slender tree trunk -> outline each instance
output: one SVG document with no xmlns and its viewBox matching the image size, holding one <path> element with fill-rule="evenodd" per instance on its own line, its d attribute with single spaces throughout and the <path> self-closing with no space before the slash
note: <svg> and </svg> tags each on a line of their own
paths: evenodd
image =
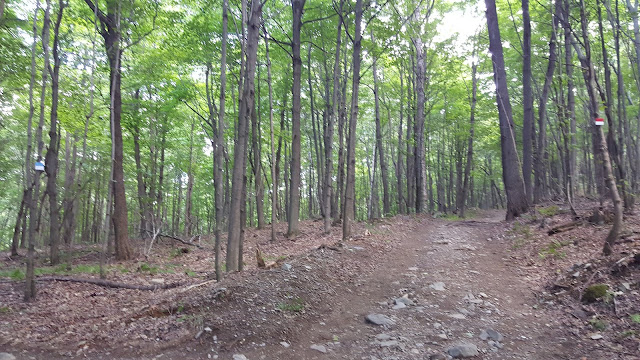
<svg viewBox="0 0 640 360">
<path fill-rule="evenodd" d="M 389 188 L 387 164 L 385 159 L 383 143 L 382 136 L 383 138 L 379 100 L 379 88 L 378 83 L 379 83 L 377 71 L 377 60 L 374 60 L 372 70 L 373 72 L 374 86 L 375 116 L 376 130 L 376 149 L 379 156 L 379 159 L 383 189 L 383 216 L 388 216 L 391 212 L 390 205 Z M 372 28 L 371 33 L 372 42 L 375 43 L 374 33 Z"/>
<path fill-rule="evenodd" d="M 292 48 L 293 60 L 293 85 L 292 92 L 293 96 L 292 113 L 292 125 L 291 166 L 290 193 L 288 227 L 288 236 L 292 237 L 298 234 L 300 201 L 301 171 L 301 134 L 300 130 L 301 94 L 301 72 L 302 62 L 300 52 L 300 36 L 302 24 L 302 15 L 304 6 L 306 0 L 292 0 L 293 22 Z"/>
<path fill-rule="evenodd" d="M 604 255 L 610 255 L 613 250 L 612 248 L 619 235 L 623 220 L 622 211 L 622 200 L 619 195 L 614 176 L 606 140 L 602 126 L 596 126 L 594 121 L 598 116 L 599 102 L 597 96 L 597 86 L 596 73 L 593 65 L 588 30 L 588 20 L 585 11 L 585 7 L 584 0 L 580 0 L 580 5 L 581 25 L 584 50 L 584 55 L 578 51 L 578 59 L 580 60 L 589 98 L 589 109 L 591 117 L 590 121 L 595 140 L 594 144 L 601 157 L 604 174 L 605 183 L 609 191 L 612 201 L 614 209 L 614 215 L 613 224 L 604 244 L 603 251 Z M 579 50 L 576 44 L 576 50 Z"/>
<path fill-rule="evenodd" d="M 530 203 L 533 199 L 533 190 L 531 178 L 532 174 L 532 161 L 533 157 L 532 142 L 534 123 L 533 97 L 531 81 L 532 81 L 531 56 L 531 24 L 529 10 L 529 0 L 522 0 L 523 24 L 523 95 L 523 128 L 522 132 L 523 150 L 523 155 L 522 170 L 527 198 Z M 555 30 L 552 35 L 555 36 Z"/>
<path fill-rule="evenodd" d="M 248 130 L 248 122 L 254 107 L 255 96 L 254 85 L 257 57 L 257 51 L 262 10 L 262 3 L 258 1 L 251 1 L 250 16 L 248 20 L 248 30 L 246 46 L 246 62 L 245 77 L 238 119 L 237 134 L 237 141 L 234 151 L 234 161 L 230 208 L 226 266 L 228 272 L 241 270 L 242 254 L 242 230 L 244 226 L 242 213 L 244 208 L 243 197 L 245 185 L 246 161 Z"/>
<path fill-rule="evenodd" d="M 223 0 L 222 17 L 222 39 L 221 44 L 220 87 L 217 130 L 214 134 L 215 138 L 213 142 L 214 154 L 214 164 L 213 168 L 214 182 L 215 232 L 215 264 L 216 280 L 220 281 L 222 277 L 221 250 L 222 239 L 221 238 L 222 224 L 224 216 L 224 199 L 223 178 L 224 146 L 225 116 L 226 94 L 227 49 L 228 27 L 228 0 Z"/>
<path fill-rule="evenodd" d="M 351 236 L 351 227 L 355 217 L 355 157 L 357 117 L 359 108 L 358 101 L 360 77 L 362 37 L 361 30 L 361 25 L 363 13 L 363 5 L 362 0 L 356 0 L 355 9 L 355 26 L 353 44 L 353 58 L 352 62 L 353 68 L 351 111 L 349 122 L 349 131 L 347 155 L 346 188 L 345 193 L 343 214 L 343 234 L 342 239 L 347 241 Z"/>
<path fill-rule="evenodd" d="M 415 90 L 417 95 L 415 131 L 414 135 L 415 139 L 415 155 L 416 193 L 416 212 L 421 213 L 425 211 L 426 193 L 426 171 L 424 143 L 424 131 L 425 115 L 424 111 L 426 99 L 425 98 L 425 80 L 426 66 L 425 61 L 426 57 L 426 53 L 422 39 L 417 38 L 413 40 L 416 50 L 416 56 L 415 79 L 416 77 Z"/>
<path fill-rule="evenodd" d="M 340 81 L 339 83 L 340 69 L 341 35 L 342 33 L 342 21 L 338 19 L 338 25 L 336 39 L 336 44 L 335 57 L 333 71 L 333 84 L 331 102 L 331 107 L 328 111 L 328 122 L 325 131 L 324 141 L 325 161 L 323 199 L 324 211 L 324 233 L 329 234 L 331 230 L 332 203 L 333 181 L 332 175 L 333 171 L 333 145 L 334 125 L 338 107 Z M 343 12 L 344 0 L 340 0 L 339 11 L 341 17 Z"/>
<path fill-rule="evenodd" d="M 398 210 L 400 214 L 405 214 L 407 211 L 405 198 L 403 194 L 403 181 L 402 179 L 404 175 L 403 166 L 403 152 L 402 150 L 403 140 L 404 100 L 403 102 L 404 90 L 404 67 L 402 63 L 399 67 L 400 75 L 399 73 L 400 83 L 400 99 L 399 103 L 400 107 L 399 114 L 400 119 L 398 127 L 397 159 L 396 173 L 397 185 Z"/>
<path fill-rule="evenodd" d="M 472 65 L 472 89 L 471 98 L 470 121 L 469 139 L 468 140 L 466 164 L 464 171 L 464 177 L 461 195 L 461 199 L 459 203 L 459 218 L 465 218 L 465 207 L 467 195 L 469 191 L 470 173 L 473 160 L 473 144 L 475 121 L 475 113 L 477 101 L 477 63 L 474 61 Z"/>
<path fill-rule="evenodd" d="M 126 196 L 124 182 L 123 155 L 123 142 L 121 120 L 122 109 L 121 88 L 121 60 L 122 56 L 120 24 L 121 11 L 119 2 L 107 2 L 107 14 L 103 13 L 91 0 L 85 0 L 86 4 L 92 9 L 100 21 L 102 28 L 100 32 L 103 38 L 110 70 L 110 108 L 112 127 L 112 140 L 114 144 L 113 163 L 113 181 L 114 211 L 113 222 L 114 226 L 116 259 L 121 260 L 130 259 L 133 255 L 128 236 L 128 226 Z"/>
<path fill-rule="evenodd" d="M 255 190 L 257 221 L 258 219 L 257 225 L 258 229 L 263 229 L 265 225 L 264 212 L 264 184 L 262 179 L 261 164 L 261 150 L 260 111 L 260 105 L 258 100 L 257 109 L 257 113 L 255 105 L 252 112 L 251 121 L 253 164 L 253 170 Z M 260 68 L 258 66 L 257 97 L 260 100 Z"/>
<path fill-rule="evenodd" d="M 492 57 L 496 87 L 496 91 L 500 124 L 502 158 L 503 178 L 507 199 L 507 212 L 506 216 L 507 220 L 511 220 L 519 216 L 527 211 L 529 207 L 526 196 L 524 184 L 520 170 L 521 168 L 515 141 L 514 126 L 511 106 L 509 98 L 503 54 L 502 45 L 498 23 L 495 0 L 485 0 L 487 9 L 486 14 L 489 32 L 490 50 Z"/>
<path fill-rule="evenodd" d="M 195 123 L 192 119 L 190 141 L 189 158 L 187 187 L 187 191 L 185 201 L 185 219 L 184 232 L 186 238 L 192 235 L 193 229 L 192 199 L 193 189 L 194 184 L 193 163 L 193 154 L 194 138 Z"/>
<path fill-rule="evenodd" d="M 28 302 L 36 299 L 36 283 L 34 275 L 35 261 L 35 241 L 38 214 L 38 204 L 40 188 L 40 179 L 41 171 L 36 171 L 34 179 L 34 185 L 31 199 L 29 221 L 28 244 L 27 265 L 25 277 L 26 282 L 24 299 Z M 44 56 L 44 67 L 42 72 L 42 76 L 39 123 L 36 133 L 36 137 L 37 149 L 36 153 L 38 162 L 40 161 L 44 145 L 42 138 L 42 133 L 44 125 L 46 92 L 50 64 L 49 53 L 50 23 L 50 0 L 47 0 L 43 23 L 42 36 L 42 44 Z"/>
<path fill-rule="evenodd" d="M 277 210 L 277 194 L 276 165 L 275 140 L 274 135 L 273 112 L 273 93 L 272 84 L 271 63 L 269 51 L 269 41 L 266 29 L 263 28 L 264 32 L 265 48 L 265 52 L 267 67 L 267 79 L 269 95 L 269 110 L 270 132 L 271 173 L 271 230 L 271 241 L 275 243 L 276 237 L 275 229 Z"/>
</svg>

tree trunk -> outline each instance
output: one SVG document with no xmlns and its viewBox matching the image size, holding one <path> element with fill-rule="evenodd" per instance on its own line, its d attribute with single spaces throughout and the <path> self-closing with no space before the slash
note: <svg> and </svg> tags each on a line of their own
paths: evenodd
<svg viewBox="0 0 640 360">
<path fill-rule="evenodd" d="M 246 46 L 246 62 L 245 77 L 239 111 L 237 131 L 238 136 L 234 152 L 233 180 L 232 181 L 227 248 L 227 257 L 226 266 L 228 272 L 241 270 L 241 244 L 242 230 L 244 226 L 242 215 L 244 205 L 242 201 L 245 186 L 246 156 L 249 118 L 254 107 L 255 96 L 254 85 L 257 57 L 257 51 L 262 10 L 262 3 L 258 1 L 251 1 L 250 16 L 248 20 L 248 32 Z"/>
<path fill-rule="evenodd" d="M 506 220 L 512 220 L 527 211 L 529 206 L 527 201 L 524 184 L 521 174 L 517 150 L 515 141 L 514 126 L 511 106 L 509 98 L 500 32 L 497 17 L 495 0 L 485 0 L 487 9 L 486 14 L 489 33 L 490 47 L 492 58 L 500 124 L 502 158 L 503 178 L 505 189 L 507 196 L 507 209 Z"/>
<path fill-rule="evenodd" d="M 299 222 L 300 199 L 301 171 L 301 133 L 300 129 L 301 95 L 301 72 L 302 62 L 300 52 L 300 36 L 302 24 L 302 15 L 304 6 L 306 0 L 292 0 L 293 24 L 292 46 L 293 62 L 293 82 L 292 93 L 293 97 L 292 112 L 292 124 L 291 167 L 290 192 L 288 224 L 288 236 L 293 237 L 299 232 L 298 226 Z"/>
<path fill-rule="evenodd" d="M 257 113 L 255 106 L 252 112 L 251 119 L 252 144 L 253 160 L 253 173 L 254 177 L 255 191 L 257 221 L 257 229 L 263 229 L 265 225 L 264 212 L 264 184 L 262 179 L 261 164 L 261 136 L 260 125 L 261 121 L 259 117 L 260 111 L 260 106 L 258 100 Z M 260 70 L 258 67 L 257 96 L 260 100 Z"/>
<path fill-rule="evenodd" d="M 379 98 L 379 88 L 378 84 L 379 82 L 377 72 L 377 60 L 374 60 L 372 70 L 373 72 L 374 86 L 375 116 L 376 130 L 376 147 L 379 157 L 380 166 L 383 189 L 383 216 L 387 216 L 391 214 L 389 193 L 388 172 L 385 157 L 382 137 L 383 137 L 382 131 Z M 371 38 L 373 43 L 375 43 L 374 33 L 372 28 L 371 33 Z"/>
<path fill-rule="evenodd" d="M 40 179 L 41 171 L 36 171 L 34 179 L 34 185 L 31 200 L 29 215 L 28 246 L 27 263 L 25 278 L 26 282 L 25 287 L 25 294 L 24 298 L 27 302 L 35 300 L 36 296 L 36 282 L 34 277 L 35 257 L 35 241 L 38 213 L 38 204 L 40 188 Z M 37 160 L 41 162 L 41 157 L 44 146 L 42 138 L 42 133 L 44 125 L 44 114 L 46 94 L 46 87 L 48 79 L 49 69 L 50 64 L 49 53 L 50 23 L 50 0 L 47 0 L 43 23 L 42 36 L 42 44 L 44 56 L 44 67 L 42 72 L 42 76 L 39 123 L 36 132 L 37 154 Z M 36 27 L 34 22 L 34 40 L 35 36 Z"/>
<path fill-rule="evenodd" d="M 473 161 L 473 144 L 475 121 L 475 112 L 477 101 L 477 64 L 474 60 L 472 64 L 472 89 L 471 98 L 470 121 L 470 126 L 467 153 L 466 163 L 464 171 L 464 176 L 461 197 L 459 204 L 459 212 L 458 214 L 460 218 L 465 218 L 465 207 L 467 195 L 469 188 L 471 166 Z"/>
<path fill-rule="evenodd" d="M 128 236 L 128 226 L 126 196 L 124 182 L 123 155 L 123 142 L 121 120 L 122 109 L 121 88 L 121 56 L 122 58 L 120 23 L 121 14 L 119 4 L 112 2 L 107 2 L 107 13 L 105 14 L 90 0 L 84 0 L 97 16 L 102 26 L 101 34 L 103 38 L 108 60 L 110 73 L 110 104 L 112 140 L 114 147 L 113 160 L 113 184 L 114 210 L 113 220 L 115 235 L 115 251 L 117 260 L 129 260 L 133 255 Z"/>
<path fill-rule="evenodd" d="M 324 212 L 324 233 L 329 234 L 331 230 L 332 203 L 333 181 L 332 175 L 333 171 L 333 145 L 334 125 L 338 106 L 340 81 L 339 83 L 340 69 L 341 35 L 342 31 L 342 21 L 338 19 L 338 25 L 336 39 L 336 44 L 335 57 L 333 71 L 333 84 L 331 101 L 326 128 L 325 127 L 324 141 L 325 161 L 323 198 Z M 340 0 L 339 11 L 341 17 L 345 0 Z"/>
<path fill-rule="evenodd" d="M 403 153 L 402 149 L 403 141 L 403 131 L 404 103 L 403 99 L 404 93 L 404 62 L 399 66 L 400 94 L 400 99 L 399 103 L 400 107 L 399 114 L 400 119 L 398 127 L 397 159 L 396 171 L 397 189 L 397 195 L 398 209 L 399 213 L 404 214 L 407 212 L 405 198 L 403 194 L 403 181 L 402 179 L 404 175 L 403 166 Z"/>
<path fill-rule="evenodd" d="M 224 118 L 225 114 L 226 92 L 226 74 L 228 26 L 228 0 L 223 0 L 222 17 L 222 37 L 221 44 L 220 87 L 217 132 L 214 133 L 215 138 L 213 142 L 214 154 L 214 164 L 213 168 L 214 182 L 215 232 L 215 264 L 216 280 L 220 281 L 222 277 L 221 250 L 222 239 L 221 238 L 222 224 L 224 216 L 224 200 L 223 177 L 224 139 L 225 123 Z"/>
<path fill-rule="evenodd" d="M 424 143 L 424 131 L 425 115 L 424 111 L 426 99 L 425 98 L 425 80 L 426 66 L 425 62 L 426 58 L 426 52 L 421 38 L 417 38 L 413 40 L 416 50 L 416 56 L 415 79 L 416 77 L 415 89 L 417 96 L 416 110 L 415 131 L 414 135 L 415 139 L 415 155 L 416 195 L 416 212 L 421 213 L 425 211 L 426 193 L 426 171 Z"/>
<path fill-rule="evenodd" d="M 584 54 L 578 53 L 578 57 L 581 63 L 584 77 L 589 97 L 589 107 L 592 125 L 592 130 L 595 135 L 596 147 L 601 156 L 605 182 L 612 200 L 614 211 L 614 215 L 613 224 L 603 246 L 603 254 L 610 255 L 613 251 L 612 247 L 619 236 L 623 221 L 622 208 L 622 202 L 616 185 L 608 150 L 607 143 L 602 126 L 596 126 L 594 121 L 598 116 L 599 103 L 596 92 L 597 88 L 596 74 L 591 57 L 591 51 L 588 32 L 588 20 L 585 11 L 585 7 L 584 0 L 580 0 L 580 6 L 581 24 L 584 50 Z"/>
<path fill-rule="evenodd" d="M 533 199 L 531 176 L 532 176 L 532 161 L 533 157 L 532 142 L 534 123 L 533 97 L 531 81 L 532 81 L 531 56 L 531 24 L 529 10 L 529 0 L 522 0 L 523 24 L 523 108 L 523 128 L 522 133 L 523 149 L 522 151 L 523 155 L 522 170 L 524 181 L 527 201 L 531 202 Z M 554 38 L 556 31 L 552 31 Z"/>
<path fill-rule="evenodd" d="M 276 237 L 275 229 L 277 210 L 277 194 L 276 165 L 275 140 L 274 135 L 273 112 L 273 93 L 272 84 L 271 63 L 269 51 L 269 41 L 266 29 L 263 28 L 264 32 L 265 48 L 265 52 L 267 67 L 267 78 L 269 97 L 269 110 L 270 132 L 271 173 L 271 230 L 271 241 L 275 243 Z"/>
<path fill-rule="evenodd" d="M 361 30 L 361 25 L 363 13 L 363 5 L 362 0 L 356 0 L 355 11 L 355 26 L 353 44 L 353 58 L 352 62 L 353 68 L 351 110 L 349 122 L 349 132 L 347 154 L 346 189 L 345 191 L 343 215 L 343 241 L 351 238 L 351 224 L 355 217 L 355 157 L 357 117 L 359 108 L 358 101 L 360 77 L 362 37 Z"/>
<path fill-rule="evenodd" d="M 191 128 L 190 142 L 189 155 L 189 161 L 188 170 L 187 191 L 185 201 L 185 218 L 184 233 L 187 238 L 192 235 L 193 229 L 192 199 L 194 182 L 193 165 L 193 157 L 194 135 L 195 123 L 192 119 Z"/>
</svg>

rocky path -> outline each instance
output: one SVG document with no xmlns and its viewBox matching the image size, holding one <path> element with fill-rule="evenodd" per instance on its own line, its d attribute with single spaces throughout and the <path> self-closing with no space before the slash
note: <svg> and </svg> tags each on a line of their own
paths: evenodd
<svg viewBox="0 0 640 360">
<path fill-rule="evenodd" d="M 563 335 L 560 324 L 543 310 L 539 310 L 531 286 L 508 260 L 507 250 L 511 245 L 496 234 L 502 231 L 501 213 L 491 213 L 478 220 L 453 222 L 441 220 L 426 220 L 410 233 L 405 233 L 402 244 L 386 255 L 371 273 L 363 274 L 356 286 L 330 298 L 326 308 L 331 309 L 316 323 L 309 324 L 305 329 L 286 341 L 243 351 L 235 355 L 235 359 L 385 359 L 443 359 L 471 357 L 475 359 L 582 359 L 579 348 Z"/>
</svg>

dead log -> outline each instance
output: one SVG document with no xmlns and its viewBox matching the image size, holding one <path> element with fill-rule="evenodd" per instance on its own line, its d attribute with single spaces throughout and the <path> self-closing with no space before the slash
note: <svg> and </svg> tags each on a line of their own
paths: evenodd
<svg viewBox="0 0 640 360">
<path fill-rule="evenodd" d="M 556 226 L 548 230 L 548 235 L 552 235 L 574 229 L 582 225 L 584 223 L 580 220 L 576 220 L 578 221 L 574 221 Z"/>
<path fill-rule="evenodd" d="M 211 250 L 199 244 L 193 243 L 194 242 L 184 240 L 175 236 L 160 233 L 156 235 L 159 237 L 167 238 L 172 240 L 177 241 L 185 245 L 192 246 L 196 247 L 200 249 L 209 250 Z M 193 237 L 192 238 L 192 239 L 200 236 L 198 235 Z M 146 232 L 150 233 L 148 230 Z"/>
<path fill-rule="evenodd" d="M 155 285 L 140 285 L 121 283 L 102 279 L 80 278 L 71 277 L 53 276 L 37 277 L 37 281 L 54 281 L 69 282 L 86 283 L 109 288 L 121 288 L 135 290 L 151 291 L 163 289 L 172 289 L 184 285 L 184 283 L 157 284 Z"/>
</svg>

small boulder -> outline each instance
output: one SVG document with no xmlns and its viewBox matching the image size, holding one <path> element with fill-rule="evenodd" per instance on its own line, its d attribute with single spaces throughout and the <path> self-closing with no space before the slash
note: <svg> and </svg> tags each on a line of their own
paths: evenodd
<svg viewBox="0 0 640 360">
<path fill-rule="evenodd" d="M 384 315 L 380 314 L 370 314 L 365 317 L 366 321 L 372 324 L 382 326 L 390 326 L 395 324 L 395 321 Z"/>
<path fill-rule="evenodd" d="M 0 360 L 16 360 L 16 357 L 13 355 L 9 353 L 4 352 L 0 352 Z"/>
<path fill-rule="evenodd" d="M 234 360 L 248 360 L 247 357 L 243 354 L 234 354 L 232 358 Z"/>
<path fill-rule="evenodd" d="M 468 343 L 464 343 L 450 348 L 446 351 L 451 357 L 456 358 L 468 358 L 477 356 L 479 354 L 477 346 L 474 344 Z"/>
<path fill-rule="evenodd" d="M 322 345 L 321 345 L 314 344 L 310 346 L 310 349 L 315 350 L 322 353 L 326 353 L 327 351 L 326 347 Z"/>
<path fill-rule="evenodd" d="M 481 340 L 488 340 L 499 341 L 497 342 L 503 341 L 504 338 L 502 334 L 490 328 L 487 329 L 482 331 L 479 336 Z"/>
<path fill-rule="evenodd" d="M 434 290 L 439 291 L 445 291 L 445 284 L 442 282 L 436 282 L 432 284 L 429 287 Z"/>
</svg>

